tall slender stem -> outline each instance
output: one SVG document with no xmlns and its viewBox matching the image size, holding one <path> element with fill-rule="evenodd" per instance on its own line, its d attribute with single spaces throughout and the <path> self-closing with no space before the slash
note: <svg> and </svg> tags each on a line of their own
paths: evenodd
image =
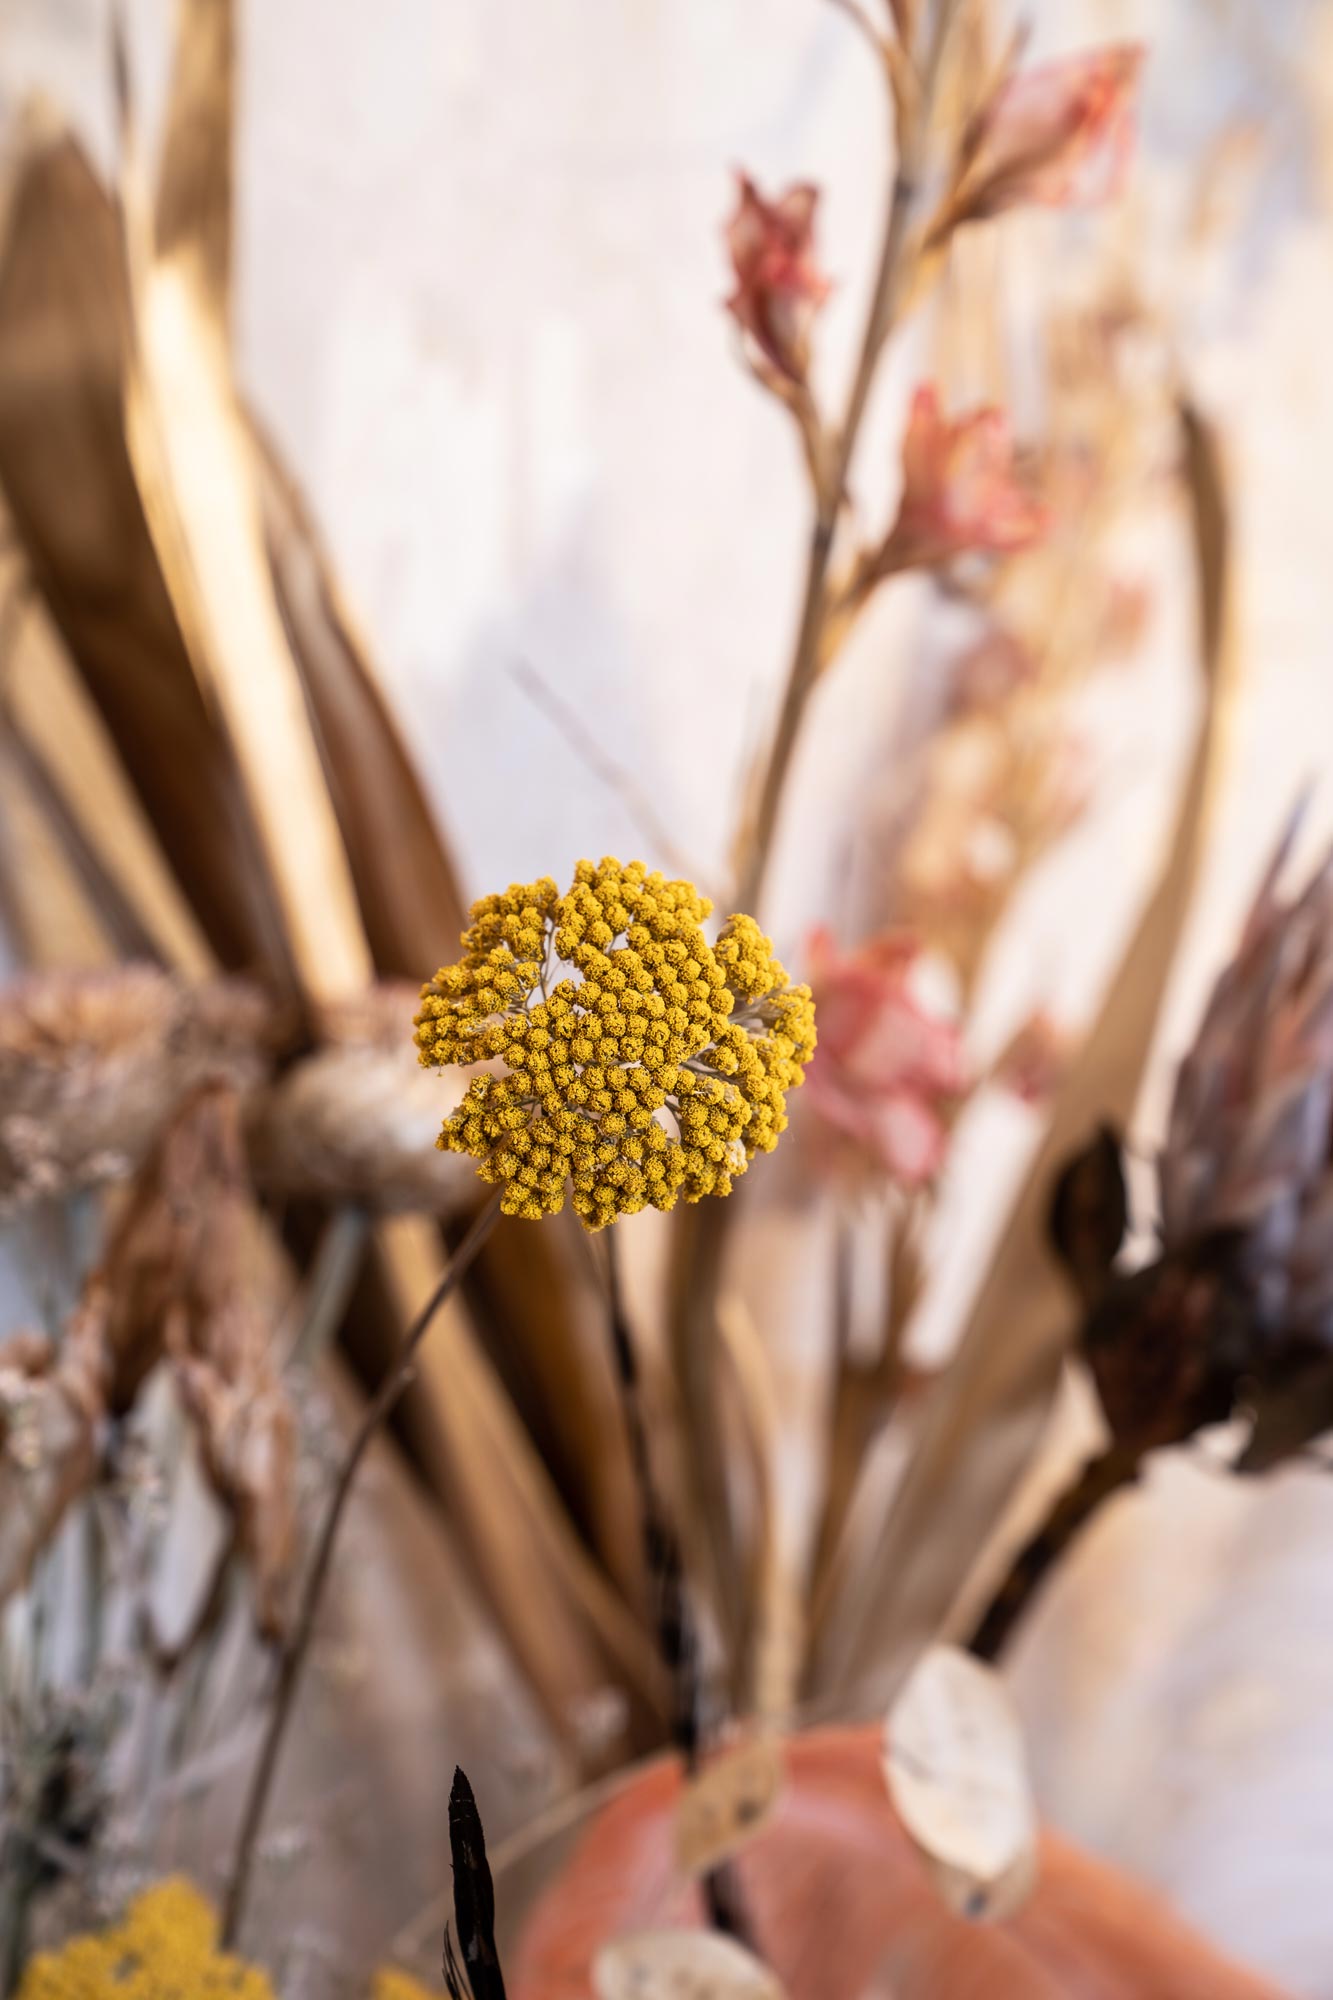
<svg viewBox="0 0 1333 2000">
<path fill-rule="evenodd" d="M 686 1593 L 679 1543 L 658 1493 L 652 1469 L 636 1353 L 625 1306 L 614 1226 L 606 1231 L 609 1318 L 613 1356 L 633 1469 L 639 1493 L 645 1566 L 653 1599 L 659 1649 L 672 1684 L 672 1736 L 689 1773 L 699 1768 L 702 1728 L 697 1650 L 692 1617 Z M 724 1863 L 706 1873 L 700 1886 L 712 1926 L 754 1947 L 753 1934 L 734 1867 Z"/>
<path fill-rule="evenodd" d="M 319 1532 L 290 1634 L 282 1647 L 272 1707 L 245 1803 L 224 1907 L 221 1938 L 224 1948 L 235 1943 L 243 1917 L 260 1832 L 345 1510 L 365 1452 L 412 1379 L 414 1355 L 438 1312 L 456 1288 L 491 1231 L 500 1213 L 501 1190 L 494 1192 L 451 1257 L 439 1281 L 406 1333 L 394 1366 L 367 1405 L 337 1477 Z"/>
<path fill-rule="evenodd" d="M 762 897 L 789 772 L 812 690 L 826 661 L 829 605 L 829 568 L 855 450 L 881 353 L 903 305 L 913 268 L 911 232 L 917 180 L 924 163 L 935 86 L 956 0 L 936 0 L 918 99 L 898 135 L 898 158 L 870 302 L 843 418 L 821 476 L 817 476 L 802 602 L 781 709 L 759 787 L 756 811 L 738 844 L 735 908 L 761 915 Z M 671 1325 L 673 1365 L 695 1452 L 696 1526 L 709 1565 L 713 1601 L 725 1635 L 732 1623 L 737 1568 L 721 1427 L 715 1393 L 712 1331 L 728 1232 L 737 1211 L 733 1201 L 703 1203 L 685 1214 L 680 1229 Z"/>
<path fill-rule="evenodd" d="M 1042 1527 L 1019 1549 L 966 1642 L 969 1650 L 983 1660 L 998 1660 L 1016 1627 L 1055 1564 L 1107 1499 L 1136 1481 L 1143 1456 L 1139 1445 L 1113 1445 L 1090 1461 L 1072 1485 L 1058 1496 Z"/>
<path fill-rule="evenodd" d="M 808 700 L 821 669 L 828 608 L 828 571 L 855 449 L 882 349 L 901 309 L 913 265 L 909 250 L 917 181 L 924 159 L 931 103 L 955 0 L 937 0 L 918 106 L 897 137 L 899 155 L 860 350 L 843 417 L 823 477 L 817 477 L 803 597 L 782 705 L 761 784 L 756 815 L 744 838 L 737 873 L 737 907 L 758 914 L 784 790 Z"/>
</svg>

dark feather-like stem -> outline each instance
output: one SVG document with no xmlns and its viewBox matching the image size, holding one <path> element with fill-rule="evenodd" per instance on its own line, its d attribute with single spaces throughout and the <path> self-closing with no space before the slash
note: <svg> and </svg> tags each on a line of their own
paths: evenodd
<svg viewBox="0 0 1333 2000">
<path fill-rule="evenodd" d="M 1061 1494 L 1041 1527 L 1019 1550 L 967 1642 L 970 1651 L 987 1662 L 998 1659 L 1020 1619 L 1032 1602 L 1051 1569 L 1106 1500 L 1137 1479 L 1142 1453 L 1136 1445 L 1114 1445 L 1090 1461 L 1076 1481 Z"/>
<path fill-rule="evenodd" d="M 486 1855 L 484 1832 L 472 1788 L 461 1767 L 456 1767 L 449 1802 L 449 1828 L 454 1877 L 455 1920 L 463 1963 L 474 2000 L 505 2000 L 505 1990 L 494 1933 L 495 1907 L 493 1883 Z M 448 1983 L 451 1948 L 446 1931 L 446 1979 Z"/>
</svg>

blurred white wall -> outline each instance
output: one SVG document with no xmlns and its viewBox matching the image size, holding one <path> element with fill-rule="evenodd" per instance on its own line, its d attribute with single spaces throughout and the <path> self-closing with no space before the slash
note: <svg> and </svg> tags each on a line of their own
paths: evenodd
<svg viewBox="0 0 1333 2000">
<path fill-rule="evenodd" d="M 821 365 L 838 378 L 856 322 L 884 166 L 877 84 L 847 22 L 819 0 L 252 0 L 245 13 L 238 341 L 245 382 L 304 479 L 379 652 L 473 888 L 566 868 L 576 856 L 644 847 L 633 819 L 512 680 L 511 662 L 528 660 L 639 780 L 703 874 L 720 874 L 741 771 L 780 682 L 798 585 L 805 504 L 788 430 L 737 366 L 719 303 L 726 284 L 719 233 L 734 165 L 823 183 L 825 260 L 839 280 Z M 1244 1491 L 1174 1463 L 1103 1523 L 1054 1590 L 1019 1661 L 1047 1805 L 1061 1825 L 1161 1883 L 1203 1927 L 1308 1995 L 1333 1993 L 1333 1902 L 1322 1889 L 1333 1854 L 1333 1481 L 1301 1471 Z M 1265 120 L 1270 158 L 1238 252 L 1181 326 L 1186 368 L 1226 431 L 1233 465 L 1246 691 L 1236 722 L 1235 767 L 1155 1072 L 1154 1106 L 1276 828 L 1301 782 L 1318 780 L 1312 839 L 1333 822 L 1333 679 L 1326 636 L 1333 599 L 1325 468 L 1333 461 L 1333 246 L 1303 96 L 1318 59 L 1333 71 L 1329 1 L 1045 0 L 1039 49 L 1134 31 L 1150 41 L 1147 267 L 1170 279 L 1172 218 L 1210 132 L 1232 115 Z M 1015 957 L 1071 992 L 1090 992 L 1149 869 L 1189 711 L 1187 664 L 1174 657 L 1122 725 L 1136 782 L 1030 899 Z M 838 810 L 878 757 L 915 608 L 907 596 L 872 620 L 818 705 L 782 850 L 775 914 L 786 945 L 820 912 L 839 853 Z M 108 97 L 102 0 L 0 0 L 0 87 L 6 108 L 41 83 L 105 143 Z M 147 98 L 160 84 L 165 6 L 128 3 Z M 899 369 L 866 443 L 864 483 L 887 495 Z"/>
</svg>

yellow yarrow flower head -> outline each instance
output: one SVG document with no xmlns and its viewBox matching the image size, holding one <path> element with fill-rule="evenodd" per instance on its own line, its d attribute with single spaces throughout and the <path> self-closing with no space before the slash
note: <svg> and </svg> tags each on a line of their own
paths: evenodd
<svg viewBox="0 0 1333 2000">
<path fill-rule="evenodd" d="M 19 1989 L 19 2000 L 276 2000 L 270 1981 L 261 1971 L 217 1949 L 217 1920 L 207 1900 L 188 1882 L 174 1877 L 154 1884 L 133 1902 L 122 1922 L 103 1932 L 75 1937 L 59 1951 L 38 1955 L 28 1965 Z"/>
<path fill-rule="evenodd" d="M 574 1208 L 590 1231 L 651 1205 L 661 1210 L 729 1190 L 757 1151 L 771 1151 L 786 1125 L 785 1092 L 800 1084 L 816 1041 L 810 988 L 793 985 L 753 918 L 734 915 L 711 947 L 702 927 L 713 906 L 689 884 L 609 858 L 580 864 L 564 896 L 549 877 L 478 901 L 462 941 L 464 956 L 424 986 L 415 1037 L 424 1066 L 492 1065 L 474 1080 L 440 1134 L 440 1147 L 474 1155 L 483 1179 L 504 1185 L 503 1211 L 532 1218 L 560 1211 L 570 1189 Z"/>
</svg>

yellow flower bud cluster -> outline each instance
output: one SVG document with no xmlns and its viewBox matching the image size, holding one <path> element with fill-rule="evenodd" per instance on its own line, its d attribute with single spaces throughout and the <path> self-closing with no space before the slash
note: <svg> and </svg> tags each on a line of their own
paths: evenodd
<svg viewBox="0 0 1333 2000">
<path fill-rule="evenodd" d="M 712 905 L 690 885 L 611 858 L 580 863 L 566 895 L 549 878 L 480 900 L 462 940 L 464 957 L 425 985 L 415 1031 L 421 1062 L 428 1066 L 489 1064 L 445 1123 L 438 1144 L 477 1157 L 482 1178 L 504 1186 L 503 1211 L 532 1218 L 560 1211 L 568 1190 L 586 1228 L 597 1230 L 619 1215 L 728 1192 L 756 1152 L 772 1150 L 786 1125 L 785 1092 L 800 1083 L 816 1039 L 810 989 L 793 986 L 753 918 L 734 916 L 711 947 L 702 928 Z"/>
<path fill-rule="evenodd" d="M 103 1932 L 75 1937 L 58 1952 L 33 1957 L 19 1987 L 20 2000 L 275 2000 L 272 1985 L 261 1971 L 217 1949 L 217 1920 L 208 1902 L 186 1881 L 173 1877 L 154 1884 L 134 1901 L 122 1922 Z"/>
<path fill-rule="evenodd" d="M 153 1884 L 133 1901 L 123 1919 L 105 1931 L 75 1936 L 60 1951 L 36 1955 L 29 1963 L 19 1989 L 19 2000 L 276 2000 L 273 1987 L 263 1971 L 217 1949 L 217 1918 L 209 1902 L 186 1879 L 169 1877 Z M 428 2000 L 427 1990 L 406 1975 L 387 1968 L 375 1975 L 371 2000 Z"/>
</svg>

